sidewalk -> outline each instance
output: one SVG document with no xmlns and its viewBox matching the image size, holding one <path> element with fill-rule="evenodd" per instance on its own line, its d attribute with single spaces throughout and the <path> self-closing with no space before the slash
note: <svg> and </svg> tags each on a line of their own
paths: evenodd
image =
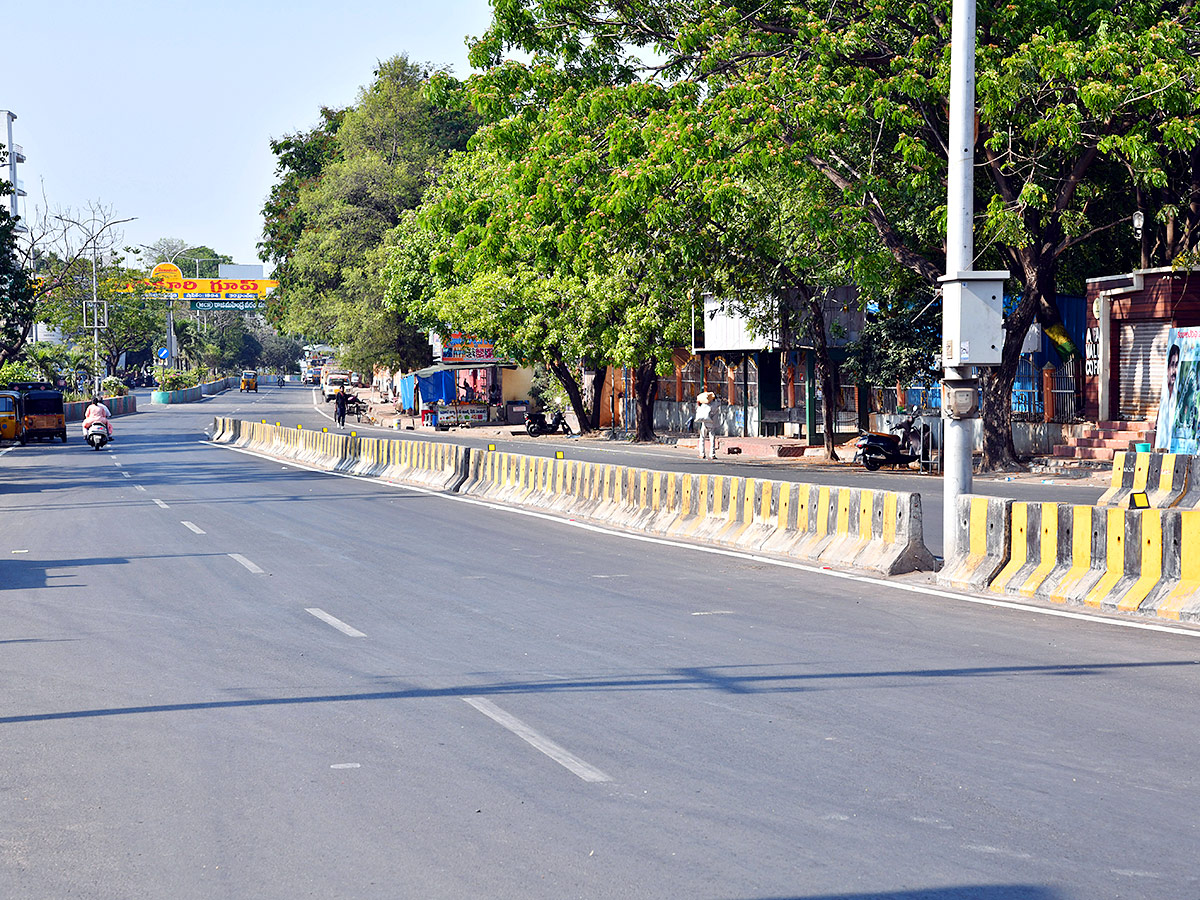
<svg viewBox="0 0 1200 900">
<path fill-rule="evenodd" d="M 717 458 L 726 463 L 768 463 L 858 471 L 866 471 L 854 462 L 856 436 L 837 446 L 838 461 L 827 460 L 824 445 L 811 446 L 803 439 L 776 437 L 751 437 L 717 436 Z M 494 423 L 438 429 L 422 424 L 419 416 L 397 414 L 393 403 L 383 403 L 367 395 L 368 411 L 374 423 L 385 428 L 433 435 L 438 434 L 535 442 L 542 439 L 530 438 L 522 424 Z M 1104 486 L 1111 481 L 1111 471 L 1106 469 L 1069 472 L 1030 471 L 1026 472 L 975 474 L 975 478 L 983 481 L 1018 482 Z M 698 455 L 697 437 L 691 433 L 657 432 L 655 445 L 689 457 Z M 607 428 L 587 435 L 574 435 L 571 439 L 586 443 L 618 443 L 632 447 L 639 446 L 626 439 L 614 439 Z"/>
</svg>

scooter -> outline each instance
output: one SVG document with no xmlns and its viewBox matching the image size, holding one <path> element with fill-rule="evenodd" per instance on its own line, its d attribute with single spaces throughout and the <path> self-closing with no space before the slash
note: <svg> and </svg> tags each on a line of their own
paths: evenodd
<svg viewBox="0 0 1200 900">
<path fill-rule="evenodd" d="M 855 462 L 861 462 L 866 469 L 876 472 L 882 465 L 903 466 L 922 459 L 922 448 L 928 434 L 926 426 L 915 426 L 913 417 L 909 417 L 901 421 L 892 429 L 893 433 L 863 432 L 856 443 Z"/>
<path fill-rule="evenodd" d="M 525 425 L 527 433 L 532 437 L 537 437 L 542 434 L 552 434 L 560 430 L 566 435 L 573 434 L 570 426 L 561 411 L 555 411 L 548 421 L 544 414 L 539 412 L 526 412 L 525 417 Z"/>
<path fill-rule="evenodd" d="M 102 422 L 94 422 L 88 429 L 86 436 L 87 443 L 95 450 L 101 450 L 111 439 L 108 427 Z"/>
</svg>

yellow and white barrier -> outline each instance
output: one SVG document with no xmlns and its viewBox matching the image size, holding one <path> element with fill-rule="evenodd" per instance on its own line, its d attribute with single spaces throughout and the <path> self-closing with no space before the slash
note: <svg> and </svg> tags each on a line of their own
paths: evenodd
<svg viewBox="0 0 1200 900">
<path fill-rule="evenodd" d="M 472 450 L 461 492 L 635 530 L 893 574 L 934 568 L 934 559 L 924 545 L 919 495 L 802 484 L 717 475 L 689 474 Z"/>
</svg>

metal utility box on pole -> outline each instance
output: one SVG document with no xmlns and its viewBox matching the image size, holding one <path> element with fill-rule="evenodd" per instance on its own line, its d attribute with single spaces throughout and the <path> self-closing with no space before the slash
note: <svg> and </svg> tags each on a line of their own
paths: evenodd
<svg viewBox="0 0 1200 900">
<path fill-rule="evenodd" d="M 946 275 L 942 278 L 943 316 L 943 386 L 942 413 L 945 425 L 942 452 L 944 464 L 943 554 L 946 559 L 965 548 L 957 547 L 957 498 L 972 489 L 975 422 L 979 417 L 979 394 L 975 367 L 1000 364 L 1003 345 L 1003 284 L 1008 272 L 974 272 L 973 229 L 974 203 L 975 93 L 975 47 L 976 13 L 975 0 L 954 0 L 952 12 L 952 44 L 949 113 Z"/>
</svg>

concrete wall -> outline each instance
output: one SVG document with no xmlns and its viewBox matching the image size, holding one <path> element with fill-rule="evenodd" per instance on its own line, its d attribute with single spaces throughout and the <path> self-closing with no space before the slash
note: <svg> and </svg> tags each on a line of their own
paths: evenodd
<svg viewBox="0 0 1200 900">
<path fill-rule="evenodd" d="M 136 413 L 136 397 L 132 394 L 121 397 L 102 398 L 113 417 Z M 89 401 L 78 401 L 64 404 L 65 422 L 82 422 Z"/>
</svg>

